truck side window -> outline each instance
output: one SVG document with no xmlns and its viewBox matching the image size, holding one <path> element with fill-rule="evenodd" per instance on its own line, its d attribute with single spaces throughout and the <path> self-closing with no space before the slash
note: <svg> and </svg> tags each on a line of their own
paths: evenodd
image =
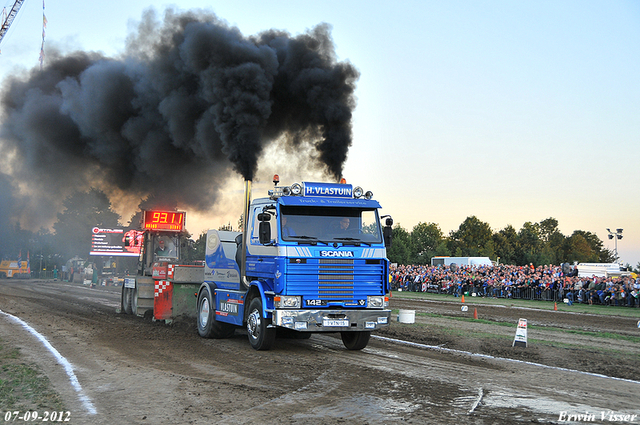
<svg viewBox="0 0 640 425">
<path fill-rule="evenodd" d="M 259 239 L 259 225 L 258 214 L 262 213 L 263 208 L 262 206 L 258 206 L 251 211 L 251 223 L 250 221 L 251 229 L 251 244 L 260 244 Z M 270 221 L 269 221 L 271 229 L 271 235 L 272 239 L 276 236 L 277 222 L 275 216 L 272 216 Z"/>
</svg>

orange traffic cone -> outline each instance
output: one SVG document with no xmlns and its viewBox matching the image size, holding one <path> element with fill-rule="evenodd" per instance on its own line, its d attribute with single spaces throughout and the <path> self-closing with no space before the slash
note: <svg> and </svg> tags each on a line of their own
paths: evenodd
<svg viewBox="0 0 640 425">
<path fill-rule="evenodd" d="M 557 311 L 558 310 L 557 306 L 557 302 L 554 302 L 554 311 Z"/>
<path fill-rule="evenodd" d="M 461 298 L 461 302 L 464 303 L 465 302 L 464 298 L 464 294 L 462 294 Z"/>
<path fill-rule="evenodd" d="M 474 319 L 477 320 L 478 318 L 477 308 L 474 308 Z"/>
</svg>

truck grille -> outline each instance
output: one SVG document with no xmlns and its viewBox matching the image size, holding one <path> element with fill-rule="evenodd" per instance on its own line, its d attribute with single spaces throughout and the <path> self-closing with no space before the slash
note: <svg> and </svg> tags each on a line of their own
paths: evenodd
<svg viewBox="0 0 640 425">
<path fill-rule="evenodd" d="M 299 263 L 294 259 L 290 259 L 287 272 L 287 294 L 300 295 L 305 299 L 317 299 L 329 301 L 339 301 L 352 302 L 365 299 L 367 295 L 383 294 L 384 270 L 384 260 L 348 259 L 308 259 Z"/>
</svg>

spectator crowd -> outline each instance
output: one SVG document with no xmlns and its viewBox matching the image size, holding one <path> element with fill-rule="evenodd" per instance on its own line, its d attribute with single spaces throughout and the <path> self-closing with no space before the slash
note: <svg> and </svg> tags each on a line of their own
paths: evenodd
<svg viewBox="0 0 640 425">
<path fill-rule="evenodd" d="M 464 295 L 486 297 L 541 300 L 563 302 L 636 307 L 640 307 L 640 279 L 633 276 L 611 277 L 578 277 L 575 273 L 565 274 L 560 266 L 547 265 L 535 267 L 531 264 L 526 266 L 503 265 L 474 267 L 458 266 L 392 265 L 390 270 L 392 290 L 444 293 L 459 296 Z"/>
</svg>

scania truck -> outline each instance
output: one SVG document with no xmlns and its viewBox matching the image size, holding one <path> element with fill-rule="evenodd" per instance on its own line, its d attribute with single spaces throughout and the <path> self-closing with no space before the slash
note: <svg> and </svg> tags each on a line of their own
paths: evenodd
<svg viewBox="0 0 640 425">
<path fill-rule="evenodd" d="M 208 338 L 223 338 L 231 336 L 237 328 L 246 328 L 250 345 L 257 350 L 271 349 L 278 331 L 302 338 L 321 332 L 339 332 L 346 349 L 361 350 L 368 344 L 371 332 L 390 325 L 389 299 L 389 263 L 385 251 L 391 242 L 392 217 L 379 215 L 380 204 L 372 199 L 373 193 L 345 183 L 296 183 L 289 186 L 278 186 L 279 178 L 274 176 L 274 188 L 268 192 L 268 196 L 251 201 L 251 181 L 245 181 L 244 229 L 242 234 L 212 230 L 207 234 L 204 279 L 197 293 L 197 324 L 199 335 Z"/>
</svg>

